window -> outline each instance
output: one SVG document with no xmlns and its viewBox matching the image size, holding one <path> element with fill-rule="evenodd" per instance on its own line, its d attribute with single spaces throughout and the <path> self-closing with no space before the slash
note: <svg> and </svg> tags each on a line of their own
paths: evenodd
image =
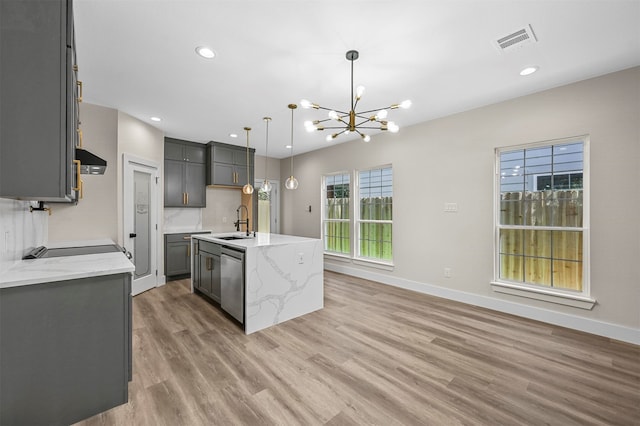
<svg viewBox="0 0 640 426">
<path fill-rule="evenodd" d="M 391 264 L 393 259 L 392 244 L 392 225 L 393 187 L 392 166 L 385 166 L 371 169 L 356 171 L 351 173 L 343 172 L 323 176 L 323 234 L 325 253 L 387 265 Z M 352 207 L 350 190 L 352 181 L 356 183 Z M 353 208 L 353 217 L 349 211 Z"/>
<path fill-rule="evenodd" d="M 323 230 L 324 248 L 326 252 L 337 254 L 344 254 L 348 255 L 351 253 L 350 224 L 350 205 L 349 201 L 350 193 L 350 174 L 346 173 L 328 175 L 323 177 Z"/>
<path fill-rule="evenodd" d="M 388 262 L 392 262 L 392 217 L 393 185 L 392 170 L 391 166 L 380 168 L 358 171 L 358 213 L 356 223 L 358 246 L 357 257 L 365 259 L 374 259 Z"/>
<path fill-rule="evenodd" d="M 529 145 L 517 148 L 504 148 L 496 150 L 498 195 L 496 213 L 496 281 L 568 295 L 588 296 L 587 264 L 588 254 L 587 196 L 584 179 L 587 175 L 585 156 L 588 137 L 584 137 Z"/>
</svg>

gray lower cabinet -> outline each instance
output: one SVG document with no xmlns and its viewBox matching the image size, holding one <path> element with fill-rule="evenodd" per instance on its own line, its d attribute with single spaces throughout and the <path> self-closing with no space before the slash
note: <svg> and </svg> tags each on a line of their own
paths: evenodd
<svg viewBox="0 0 640 426">
<path fill-rule="evenodd" d="M 0 289 L 0 380 L 2 387 L 0 394 L 0 425 L 68 425 L 128 402 L 128 384 L 132 376 L 131 274 L 126 273 Z"/>
<path fill-rule="evenodd" d="M 80 185 L 80 177 L 74 164 L 76 147 L 79 139 L 78 103 L 82 97 L 78 80 L 73 25 L 72 0 L 1 0 L 0 5 L 0 61 L 2 68 L 0 75 L 0 197 L 43 201 L 76 202 Z"/>
<path fill-rule="evenodd" d="M 165 276 L 168 278 L 182 278 L 191 274 L 191 235 L 200 234 L 207 234 L 210 232 L 196 232 L 190 233 L 169 234 L 165 235 Z"/>
<path fill-rule="evenodd" d="M 198 251 L 195 257 L 196 269 L 193 280 L 195 289 L 219 303 L 221 300 L 221 271 L 220 267 L 221 263 L 221 247 L 216 244 L 203 241 L 198 241 Z"/>
</svg>

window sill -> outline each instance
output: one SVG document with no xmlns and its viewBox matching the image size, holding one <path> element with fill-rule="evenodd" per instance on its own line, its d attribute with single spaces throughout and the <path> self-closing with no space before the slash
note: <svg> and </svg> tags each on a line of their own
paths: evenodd
<svg viewBox="0 0 640 426">
<path fill-rule="evenodd" d="M 492 289 L 496 292 L 519 296 L 554 303 L 560 304 L 583 309 L 591 310 L 596 303 L 596 300 L 587 297 L 555 292 L 543 289 L 525 288 L 517 285 L 500 282 L 491 282 Z"/>
<path fill-rule="evenodd" d="M 354 258 L 353 263 L 357 265 L 372 267 L 389 271 L 394 271 L 394 264 L 386 262 L 367 259 L 361 258 Z"/>
<path fill-rule="evenodd" d="M 324 256 L 328 258 L 329 259 L 344 262 L 348 262 L 348 263 L 352 262 L 350 257 L 346 255 L 336 254 L 337 253 L 324 252 Z"/>
<path fill-rule="evenodd" d="M 328 260 L 349 263 L 356 265 L 371 267 L 384 270 L 390 271 L 394 271 L 394 265 L 395 264 L 391 263 L 361 258 L 352 258 L 346 255 L 342 255 L 338 254 L 325 252 L 324 255 Z"/>
</svg>

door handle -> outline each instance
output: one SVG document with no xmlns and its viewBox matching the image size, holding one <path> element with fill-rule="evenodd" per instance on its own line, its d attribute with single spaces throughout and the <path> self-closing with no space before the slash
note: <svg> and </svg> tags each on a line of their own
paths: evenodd
<svg viewBox="0 0 640 426">
<path fill-rule="evenodd" d="M 129 236 L 129 238 L 134 238 L 138 235 L 135 233 L 130 233 Z"/>
</svg>

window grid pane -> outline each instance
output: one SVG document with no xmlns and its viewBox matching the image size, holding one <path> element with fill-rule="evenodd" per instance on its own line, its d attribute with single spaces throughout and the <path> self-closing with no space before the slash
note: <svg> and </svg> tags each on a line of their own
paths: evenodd
<svg viewBox="0 0 640 426">
<path fill-rule="evenodd" d="M 501 152 L 499 157 L 500 165 L 500 200 L 498 245 L 499 279 L 513 282 L 517 282 L 580 292 L 583 288 L 583 230 L 560 230 L 534 229 L 541 226 L 550 227 L 583 228 L 583 142 Z M 511 227 L 506 229 L 501 226 Z"/>
<path fill-rule="evenodd" d="M 323 238 L 325 251 L 335 253 L 347 255 L 351 253 L 350 230 L 350 204 L 349 200 L 350 192 L 350 174 L 345 173 L 341 174 L 331 175 L 324 176 L 324 185 L 325 189 L 324 198 Z"/>
<path fill-rule="evenodd" d="M 392 230 L 393 208 L 393 179 L 391 166 L 382 168 L 362 171 L 358 173 L 358 197 L 359 203 L 358 232 L 358 256 L 362 258 L 375 259 L 386 261 L 392 261 Z"/>
</svg>

